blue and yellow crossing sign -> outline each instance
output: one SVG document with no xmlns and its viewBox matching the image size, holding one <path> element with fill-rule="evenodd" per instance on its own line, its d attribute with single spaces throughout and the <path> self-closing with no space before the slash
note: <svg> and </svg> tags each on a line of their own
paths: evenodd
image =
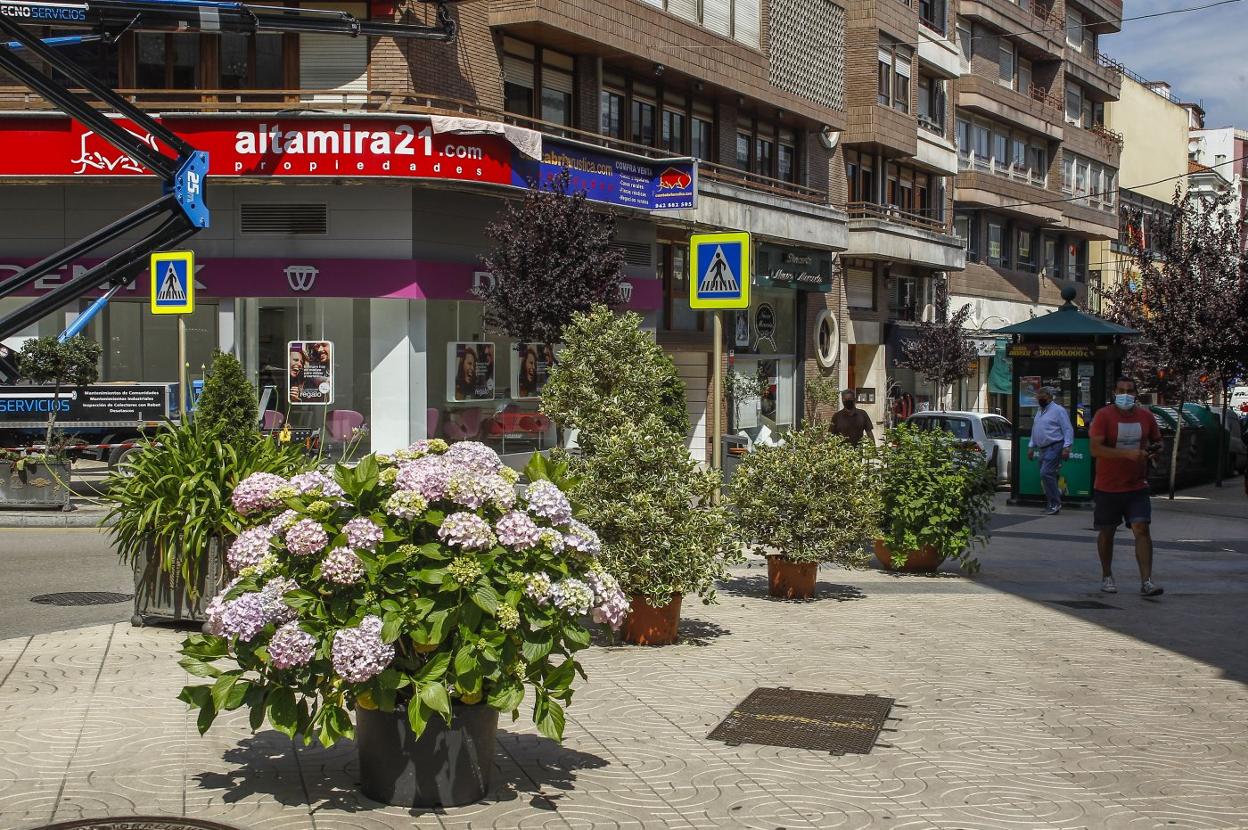
<svg viewBox="0 0 1248 830">
<path fill-rule="evenodd" d="M 170 251 L 153 253 L 150 258 L 151 286 L 151 311 L 155 314 L 188 314 L 194 312 L 194 255 L 192 251 Z"/>
<path fill-rule="evenodd" d="M 751 240 L 748 232 L 693 234 L 690 241 L 690 306 L 695 309 L 745 309 L 749 307 Z"/>
</svg>

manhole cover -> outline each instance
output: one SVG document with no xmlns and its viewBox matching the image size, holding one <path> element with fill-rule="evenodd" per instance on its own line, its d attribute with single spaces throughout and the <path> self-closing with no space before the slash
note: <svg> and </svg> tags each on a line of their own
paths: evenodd
<svg viewBox="0 0 1248 830">
<path fill-rule="evenodd" d="M 111 592 L 63 592 L 35 596 L 31 598 L 31 602 L 48 605 L 61 606 L 81 606 L 115 604 L 131 600 L 134 595 Z"/>
<path fill-rule="evenodd" d="M 1093 610 L 1121 610 L 1120 608 L 1095 600 L 1054 600 L 1050 603 L 1076 609 Z"/>
<path fill-rule="evenodd" d="M 186 818 L 145 816 L 85 819 L 62 822 L 43 826 L 34 830 L 238 830 L 228 825 L 209 821 Z"/>
<path fill-rule="evenodd" d="M 870 695 L 860 696 L 771 688 L 758 688 L 744 700 L 707 737 L 733 745 L 747 743 L 824 751 L 836 754 L 869 754 L 873 747 L 894 703 L 893 699 Z"/>
</svg>

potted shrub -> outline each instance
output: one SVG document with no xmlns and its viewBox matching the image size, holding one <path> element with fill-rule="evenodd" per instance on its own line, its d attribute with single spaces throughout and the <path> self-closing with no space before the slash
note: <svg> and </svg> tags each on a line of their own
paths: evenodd
<svg viewBox="0 0 1248 830">
<path fill-rule="evenodd" d="M 696 595 L 705 603 L 713 602 L 715 582 L 727 576 L 727 565 L 741 558 L 725 509 L 711 504 L 719 479 L 718 473 L 702 469 L 691 457 L 683 438 L 665 426 L 660 416 L 651 414 L 639 422 L 623 421 L 607 432 L 593 436 L 592 449 L 573 468 L 582 479 L 574 491 L 589 523 L 602 538 L 602 563 L 631 598 L 630 613 L 622 635 L 630 643 L 661 645 L 676 641 L 681 603 L 685 596 Z"/>
<path fill-rule="evenodd" d="M 994 507 L 995 480 L 992 471 L 985 466 L 977 450 L 963 446 L 955 437 L 941 430 L 921 430 L 905 423 L 887 432 L 880 450 L 880 471 L 883 499 L 881 533 L 874 546 L 877 558 L 885 568 L 914 571 L 933 571 L 950 558 L 970 573 L 979 569 L 978 561 L 970 555 L 973 547 L 987 541 L 987 529 Z"/>
<path fill-rule="evenodd" d="M 223 559 L 225 550 L 241 529 L 241 517 L 230 503 L 230 493 L 243 480 L 255 473 L 289 476 L 307 465 L 300 448 L 280 445 L 257 436 L 248 442 L 230 443 L 195 419 L 178 424 L 168 423 L 151 438 L 136 444 L 136 451 L 105 480 L 105 499 L 112 504 L 106 522 L 111 521 L 110 535 L 122 561 L 133 569 L 135 580 L 135 609 L 132 622 L 139 626 L 151 618 L 204 621 L 204 598 L 217 592 L 227 579 Z"/>
<path fill-rule="evenodd" d="M 49 406 L 44 444 L 41 451 L 30 449 L 17 454 L 12 460 L 6 483 L 0 487 L 0 497 L 7 505 L 38 506 L 70 508 L 70 461 L 61 445 L 55 442 L 55 425 L 60 406 Z M 32 338 L 24 343 L 18 355 L 20 375 L 35 384 L 52 385 L 54 401 L 59 402 L 63 387 L 79 387 L 95 382 L 98 377 L 98 362 L 102 349 L 100 345 L 87 337 L 79 335 L 61 342 L 55 337 Z"/>
<path fill-rule="evenodd" d="M 209 604 L 209 634 L 188 636 L 183 645 L 183 668 L 212 684 L 187 686 L 179 697 L 199 710 L 199 729 L 205 732 L 220 712 L 249 706 L 253 729 L 267 721 L 284 734 L 327 745 L 355 737 L 364 794 L 376 800 L 410 807 L 447 806 L 478 800 L 488 789 L 499 712 L 517 714 L 528 688 L 533 692 L 535 724 L 545 736 L 561 740 L 574 677 L 583 673 L 573 654 L 591 643 L 586 617 L 618 626 L 627 608 L 626 599 L 595 558 L 600 543 L 592 531 L 574 519 L 568 498 L 546 475 L 543 461 L 529 465 L 530 483 L 517 493 L 517 476 L 483 443 L 422 441 L 393 455 L 367 455 L 355 467 L 335 466 L 332 477 L 254 475 L 234 489 L 231 501 L 247 522 L 228 555 L 239 576 Z"/>
<path fill-rule="evenodd" d="M 873 447 L 856 447 L 818 426 L 809 426 L 788 434 L 782 445 L 757 448 L 742 460 L 733 479 L 730 498 L 737 513 L 737 522 L 747 543 L 767 555 L 769 595 L 787 599 L 805 599 L 814 595 L 819 563 L 837 563 L 848 567 L 864 565 L 867 557 L 863 547 L 878 533 L 881 502 L 878 477 L 873 468 Z"/>
</svg>

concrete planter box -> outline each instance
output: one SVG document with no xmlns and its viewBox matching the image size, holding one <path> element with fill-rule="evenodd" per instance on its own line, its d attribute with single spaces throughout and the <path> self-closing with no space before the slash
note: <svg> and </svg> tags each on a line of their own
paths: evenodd
<svg viewBox="0 0 1248 830">
<path fill-rule="evenodd" d="M 135 591 L 133 625 L 141 626 L 151 622 L 166 621 L 202 622 L 206 620 L 205 610 L 209 602 L 224 586 L 227 578 L 222 548 L 219 540 L 214 538 L 209 543 L 203 575 L 196 588 L 197 599 L 191 600 L 177 567 L 171 574 L 160 571 L 160 561 L 154 545 L 148 545 L 144 556 L 136 558 L 134 564 Z"/>
<path fill-rule="evenodd" d="M 30 461 L 18 462 L 0 460 L 0 509 L 24 509 L 33 508 L 66 510 L 69 506 L 70 492 L 69 486 L 71 472 L 68 464 L 61 462 Z"/>
</svg>

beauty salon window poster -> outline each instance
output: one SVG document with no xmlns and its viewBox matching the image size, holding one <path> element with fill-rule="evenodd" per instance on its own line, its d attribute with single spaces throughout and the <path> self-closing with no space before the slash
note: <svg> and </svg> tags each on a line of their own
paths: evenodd
<svg viewBox="0 0 1248 830">
<path fill-rule="evenodd" d="M 514 398 L 519 400 L 539 398 L 555 362 L 556 345 L 551 343 L 521 343 L 515 344 L 511 363 L 511 386 Z"/>
<path fill-rule="evenodd" d="M 288 384 L 288 401 L 292 404 L 325 406 L 333 403 L 333 363 L 332 358 L 333 344 L 328 341 L 292 341 L 288 343 L 287 356 Z"/>
<path fill-rule="evenodd" d="M 468 342 L 450 342 L 448 346 L 448 377 L 447 400 L 452 402 L 490 400 L 495 399 L 495 347 L 494 343 Z"/>
</svg>

